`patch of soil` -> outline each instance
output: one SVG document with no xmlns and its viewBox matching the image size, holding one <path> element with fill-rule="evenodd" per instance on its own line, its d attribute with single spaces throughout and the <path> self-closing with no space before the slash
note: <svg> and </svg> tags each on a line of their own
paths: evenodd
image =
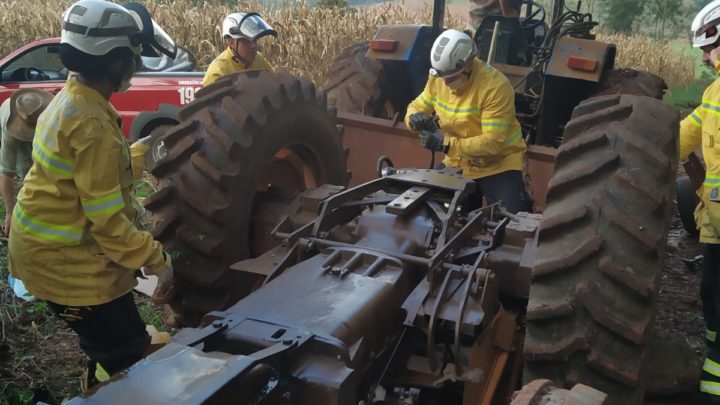
<svg viewBox="0 0 720 405">
<path fill-rule="evenodd" d="M 38 401 L 57 403 L 64 398 L 77 395 L 80 391 L 80 383 L 82 372 L 85 366 L 85 356 L 79 349 L 75 333 L 53 315 L 45 302 L 27 302 L 15 297 L 7 282 L 7 270 L 4 262 L 0 280 L 0 404 L 16 405 L 34 404 Z M 6 249 L 4 245 L 0 253 L 5 263 Z"/>
<path fill-rule="evenodd" d="M 44 302 L 27 302 L 15 297 L 7 282 L 6 257 L 6 250 L 3 245 L 0 249 L 2 268 L 0 272 L 0 405 L 26 405 L 35 404 L 40 401 L 53 405 L 59 405 L 62 400 L 77 396 L 81 391 L 81 383 L 86 365 L 86 356 L 79 348 L 77 335 L 61 320 L 57 318 Z M 162 307 L 154 304 L 149 297 L 136 293 L 135 300 L 141 314 L 146 323 L 152 324 L 160 330 L 167 330 L 162 323 L 163 317 Z"/>
<path fill-rule="evenodd" d="M 673 218 L 672 226 L 668 238 L 668 242 L 658 299 L 658 309 L 655 322 L 655 333 L 661 340 L 677 342 L 689 346 L 692 353 L 697 357 L 697 361 L 701 362 L 705 354 L 705 325 L 702 315 L 702 308 L 699 294 L 701 270 L 684 264 L 683 259 L 691 259 L 702 253 L 702 247 L 695 238 L 687 234 L 684 230 L 677 214 Z M 666 404 L 687 405 L 694 404 L 695 391 L 694 384 L 691 392 L 671 396 L 649 397 L 646 404 Z M 682 374 L 694 371 L 683 369 L 683 364 L 677 364 L 676 372 Z M 676 353 L 659 353 L 660 356 L 683 356 Z"/>
<path fill-rule="evenodd" d="M 704 333 L 705 329 L 699 292 L 701 273 L 701 269 L 690 267 L 684 263 L 682 259 L 690 259 L 702 254 L 702 248 L 696 239 L 686 233 L 683 228 L 678 216 L 675 215 L 668 239 L 666 258 L 659 295 L 659 304 L 655 327 L 656 332 L 661 336 L 670 336 L 680 338 L 690 345 L 698 355 L 703 356 L 705 349 Z"/>
</svg>

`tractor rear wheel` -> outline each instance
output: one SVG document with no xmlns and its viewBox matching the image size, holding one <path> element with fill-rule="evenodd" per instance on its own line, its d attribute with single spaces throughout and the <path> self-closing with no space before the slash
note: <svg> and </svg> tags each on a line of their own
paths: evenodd
<svg viewBox="0 0 720 405">
<path fill-rule="evenodd" d="M 612 404 L 638 404 L 642 402 L 645 385 L 645 355 L 655 316 L 657 297 L 671 215 L 673 211 L 674 175 L 677 165 L 676 141 L 679 116 L 675 109 L 657 100 L 645 97 L 619 95 L 589 99 L 577 106 L 565 129 L 565 139 L 558 152 L 554 174 L 549 184 L 547 203 L 540 229 L 527 313 L 527 326 L 524 350 L 525 365 L 524 382 L 540 378 L 552 379 L 559 387 L 571 387 L 578 382 L 608 393 Z"/>
<path fill-rule="evenodd" d="M 597 97 L 606 95 L 623 94 L 645 96 L 655 98 L 661 100 L 667 87 L 665 81 L 660 77 L 648 72 L 634 69 L 625 68 L 605 71 L 602 76 L 598 90 L 590 97 Z"/>
<path fill-rule="evenodd" d="M 392 80 L 391 76 L 401 74 L 398 72 L 394 73 L 379 61 L 366 56 L 369 46 L 369 42 L 361 42 L 346 48 L 336 57 L 334 64 L 329 73 L 328 78 L 322 89 L 327 93 L 328 105 L 335 108 L 339 111 L 375 117 L 392 119 L 397 114 L 403 114 L 410 99 L 410 90 L 403 88 L 403 80 Z"/>
<path fill-rule="evenodd" d="M 248 275 L 241 276 L 228 268 L 236 261 L 258 255 L 276 244 L 269 232 L 296 195 L 305 190 L 325 184 L 346 185 L 349 178 L 340 129 L 333 114 L 327 110 L 325 97 L 308 81 L 284 74 L 254 71 L 227 76 L 198 92 L 196 101 L 179 111 L 180 124 L 168 130 L 163 139 L 167 154 L 151 170 L 162 188 L 147 199 L 145 205 L 154 215 L 154 235 L 173 256 L 178 298 L 171 306 L 174 316 L 169 320 L 177 325 L 196 326 L 202 315 L 212 310 L 224 309 L 249 293 L 258 279 Z"/>
</svg>

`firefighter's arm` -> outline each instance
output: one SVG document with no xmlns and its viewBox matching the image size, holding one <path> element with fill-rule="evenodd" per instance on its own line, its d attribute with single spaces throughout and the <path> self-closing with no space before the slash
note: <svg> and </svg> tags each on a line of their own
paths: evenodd
<svg viewBox="0 0 720 405">
<path fill-rule="evenodd" d="M 125 204 L 119 183 L 120 174 L 117 159 L 123 151 L 124 145 L 116 138 L 110 135 L 113 130 L 108 124 L 98 120 L 88 120 L 77 129 L 78 134 L 73 145 L 75 152 L 75 166 L 73 177 L 84 213 L 90 223 L 89 231 L 104 253 L 109 259 L 123 267 L 134 270 L 145 267 L 154 274 L 161 274 L 166 270 L 161 246 L 149 233 L 140 231 L 133 225 L 123 212 Z"/>
<path fill-rule="evenodd" d="M 473 158 L 480 157 L 496 156 L 507 147 L 519 141 L 521 137 L 521 129 L 515 124 L 515 116 L 514 95 L 511 85 L 500 85 L 488 91 L 483 103 L 480 107 L 481 113 L 481 128 L 469 128 L 470 133 L 475 133 L 480 135 L 465 138 L 455 137 L 450 137 L 450 150 L 459 149 L 459 155 Z"/>
<path fill-rule="evenodd" d="M 149 150 L 149 146 L 142 140 L 140 140 L 130 145 L 131 166 L 132 166 L 133 179 L 137 181 L 142 178 L 145 168 L 145 164 L 146 156 Z M 149 139 L 149 137 L 145 137 L 147 138 L 142 139 Z"/>
<path fill-rule="evenodd" d="M 680 142 L 679 155 L 680 159 L 684 159 L 692 152 L 700 146 L 702 141 L 702 125 L 704 110 L 702 105 L 698 107 L 680 123 Z"/>
<path fill-rule="evenodd" d="M 434 112 L 434 107 L 432 103 L 432 97 L 431 93 L 429 89 L 429 81 L 422 93 L 417 97 L 408 105 L 406 115 L 404 121 L 407 127 L 413 129 L 409 118 L 415 114 L 420 113 L 424 114 L 428 116 Z"/>
</svg>

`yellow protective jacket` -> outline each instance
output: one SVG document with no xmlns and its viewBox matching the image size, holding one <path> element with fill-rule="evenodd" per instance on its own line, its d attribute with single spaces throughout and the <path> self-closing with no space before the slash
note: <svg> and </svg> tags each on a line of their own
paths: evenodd
<svg viewBox="0 0 720 405">
<path fill-rule="evenodd" d="M 443 79 L 430 76 L 424 90 L 408 107 L 405 122 L 409 125 L 409 116 L 420 111 L 428 114 L 435 112 L 438 116 L 445 143 L 450 147 L 442 163 L 449 167 L 460 167 L 467 178 L 476 179 L 511 170 L 522 170 L 524 153 L 527 148 L 522 136 L 521 128 L 515 116 L 514 93 L 512 86 L 504 75 L 479 59 L 475 59 L 468 87 L 455 94 L 446 86 Z"/>
<path fill-rule="evenodd" d="M 213 61 L 209 66 L 203 79 L 203 86 L 207 86 L 213 83 L 221 77 L 229 74 L 246 71 L 247 70 L 266 70 L 274 73 L 275 70 L 259 51 L 251 66 L 246 66 L 235 58 L 232 51 L 229 47 L 217 57 Z"/>
<path fill-rule="evenodd" d="M 706 167 L 706 177 L 702 188 L 699 192 L 702 198 L 696 213 L 696 220 L 700 231 L 700 242 L 718 244 L 720 243 L 720 202 L 711 201 L 711 194 L 716 193 L 720 194 L 720 78 L 707 88 L 703 95 L 702 104 L 680 123 L 680 158 L 684 159 L 701 144 Z"/>
<path fill-rule="evenodd" d="M 111 301 L 129 292 L 137 284 L 134 272 L 144 265 L 156 275 L 165 271 L 161 245 L 148 233 L 139 231 L 133 224 L 137 214 L 132 204 L 133 175 L 130 151 L 118 125 L 119 116 L 113 107 L 96 91 L 71 78 L 49 105 L 38 121 L 33 146 L 33 165 L 26 177 L 15 207 L 9 242 L 9 266 L 12 274 L 23 281 L 30 292 L 38 298 L 69 306 L 97 305 Z"/>
</svg>

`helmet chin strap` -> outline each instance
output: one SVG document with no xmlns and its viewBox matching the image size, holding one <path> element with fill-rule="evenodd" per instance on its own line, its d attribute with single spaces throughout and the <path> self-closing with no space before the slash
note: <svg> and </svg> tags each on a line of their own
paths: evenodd
<svg viewBox="0 0 720 405">
<path fill-rule="evenodd" d="M 241 57 L 238 50 L 240 40 L 235 40 L 235 44 L 233 48 L 232 45 L 230 48 L 233 53 L 235 59 L 236 59 L 241 63 L 247 68 L 252 64 L 250 62 L 245 59 Z"/>
<path fill-rule="evenodd" d="M 129 75 L 129 69 L 138 70 L 138 64 L 135 59 L 140 59 L 138 55 L 138 57 L 128 61 L 118 74 L 117 70 L 111 69 L 107 71 L 107 78 L 111 83 L 115 92 L 124 91 L 121 88 L 126 80 L 126 75 Z"/>
</svg>

